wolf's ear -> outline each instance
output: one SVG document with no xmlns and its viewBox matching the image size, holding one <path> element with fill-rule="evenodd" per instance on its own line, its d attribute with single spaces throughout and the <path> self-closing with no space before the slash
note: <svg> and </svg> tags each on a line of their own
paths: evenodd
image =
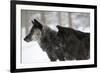
<svg viewBox="0 0 100 73">
<path fill-rule="evenodd" d="M 32 22 L 34 26 L 35 27 L 41 29 L 43 28 L 41 27 L 43 27 L 41 23 L 35 19 L 34 18 L 34 22 L 33 20 Z"/>
<path fill-rule="evenodd" d="M 63 30 L 63 27 L 59 25 L 56 26 L 60 32 L 61 31 Z"/>
<path fill-rule="evenodd" d="M 35 18 L 33 22 L 33 20 L 31 21 L 33 25 L 36 25 L 34 24 L 39 23 Z"/>
<path fill-rule="evenodd" d="M 38 20 L 34 19 L 34 22 L 38 22 Z"/>
<path fill-rule="evenodd" d="M 33 19 L 32 21 L 31 21 L 33 25 L 34 23 Z"/>
</svg>

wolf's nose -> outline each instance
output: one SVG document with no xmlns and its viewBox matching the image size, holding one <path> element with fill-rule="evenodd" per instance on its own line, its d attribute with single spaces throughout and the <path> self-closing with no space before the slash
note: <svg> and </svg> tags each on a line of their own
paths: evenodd
<svg viewBox="0 0 100 73">
<path fill-rule="evenodd" d="M 24 41 L 27 41 L 26 37 L 25 39 L 24 37 Z"/>
<path fill-rule="evenodd" d="M 24 41 L 28 42 L 28 40 L 25 36 Z"/>
<path fill-rule="evenodd" d="M 24 41 L 26 41 L 26 38 L 24 38 Z"/>
<path fill-rule="evenodd" d="M 32 41 L 28 38 L 26 37 L 25 36 L 24 41 L 28 42 Z"/>
</svg>

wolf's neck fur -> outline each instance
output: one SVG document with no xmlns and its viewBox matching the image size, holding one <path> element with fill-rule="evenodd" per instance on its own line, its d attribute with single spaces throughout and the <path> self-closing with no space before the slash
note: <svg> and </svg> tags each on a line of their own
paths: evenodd
<svg viewBox="0 0 100 73">
<path fill-rule="evenodd" d="M 56 35 L 57 32 L 46 26 L 45 25 L 42 32 L 42 36 L 48 37 Z"/>
<path fill-rule="evenodd" d="M 47 47 L 51 47 L 47 45 L 49 45 L 53 43 L 53 42 L 50 41 L 54 41 L 56 38 L 57 32 L 53 30 L 46 26 L 44 26 L 41 34 L 41 39 L 40 37 L 39 43 L 41 47 L 43 50 L 43 51 L 47 51 L 45 50 L 49 48 Z"/>
</svg>

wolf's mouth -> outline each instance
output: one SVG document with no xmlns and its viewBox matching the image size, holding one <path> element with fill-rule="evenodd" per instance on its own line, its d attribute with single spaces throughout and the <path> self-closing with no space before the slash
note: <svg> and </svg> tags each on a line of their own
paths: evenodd
<svg viewBox="0 0 100 73">
<path fill-rule="evenodd" d="M 24 41 L 29 42 L 32 40 L 28 38 L 24 38 Z"/>
</svg>

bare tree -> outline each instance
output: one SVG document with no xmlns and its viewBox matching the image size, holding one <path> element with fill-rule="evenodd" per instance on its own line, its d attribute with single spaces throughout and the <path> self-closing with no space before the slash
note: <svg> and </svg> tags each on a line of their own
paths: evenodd
<svg viewBox="0 0 100 73">
<path fill-rule="evenodd" d="M 28 23 L 29 25 L 28 21 L 29 17 L 28 13 L 29 15 L 28 11 L 24 11 L 23 9 L 21 17 L 22 22 L 21 20 L 22 27 L 25 27 L 25 34 L 27 34 L 29 29 L 29 26 Z"/>
<path fill-rule="evenodd" d="M 59 25 L 62 25 L 61 13 L 62 12 L 58 12 L 57 14 L 58 18 L 58 21 Z"/>
<path fill-rule="evenodd" d="M 69 27 L 73 28 L 71 27 L 73 27 L 72 23 L 72 19 L 71 14 L 73 13 L 69 12 L 68 15 Z"/>
<path fill-rule="evenodd" d="M 44 25 L 46 25 L 46 21 L 45 12 L 41 12 L 41 20 Z"/>
</svg>

